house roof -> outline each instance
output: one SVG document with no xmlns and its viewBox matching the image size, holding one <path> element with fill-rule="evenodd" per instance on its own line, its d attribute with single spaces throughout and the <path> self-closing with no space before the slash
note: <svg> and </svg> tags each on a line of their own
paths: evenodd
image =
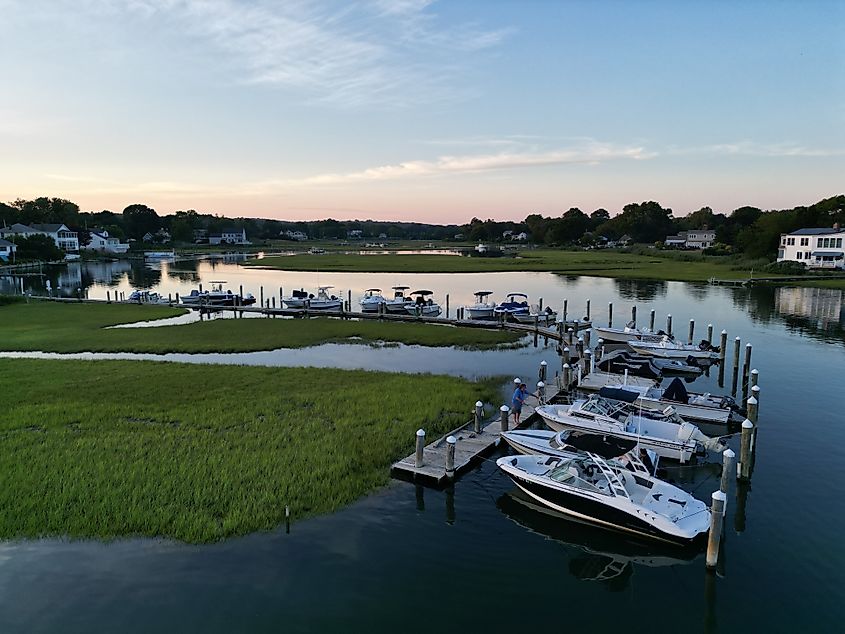
<svg viewBox="0 0 845 634">
<path fill-rule="evenodd" d="M 36 233 L 36 230 L 26 225 L 19 223 L 15 223 L 2 231 L 10 233 Z"/>
<path fill-rule="evenodd" d="M 49 223 L 45 224 L 33 224 L 32 226 L 35 230 L 50 233 L 55 233 L 61 230 L 69 230 L 67 226 L 61 223 Z"/>
<path fill-rule="evenodd" d="M 3 239 L 0 239 L 0 246 L 5 246 L 3 247 L 10 246 L 14 246 L 14 243 L 11 242 Z"/>
<path fill-rule="evenodd" d="M 829 228 L 805 228 L 794 231 L 788 234 L 793 236 L 798 235 L 817 235 L 830 234 L 841 233 L 844 231 L 841 229 L 836 229 L 831 227 Z"/>
</svg>

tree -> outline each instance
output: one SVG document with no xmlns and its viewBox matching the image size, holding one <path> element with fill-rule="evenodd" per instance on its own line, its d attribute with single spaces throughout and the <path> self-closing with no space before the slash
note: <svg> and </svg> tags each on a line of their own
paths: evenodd
<svg viewBox="0 0 845 634">
<path fill-rule="evenodd" d="M 639 203 L 632 203 L 625 206 L 622 213 L 601 225 L 595 232 L 616 239 L 625 234 L 630 235 L 634 242 L 651 243 L 664 240 L 673 230 L 673 223 L 672 210 L 664 207 L 653 201 Z"/>
<path fill-rule="evenodd" d="M 65 199 L 57 198 L 40 197 L 33 200 L 27 200 L 17 199 L 12 205 L 19 210 L 18 222 L 25 224 L 61 223 L 73 227 L 78 226 L 79 216 L 79 206 Z"/>
<path fill-rule="evenodd" d="M 199 224 L 199 218 L 196 210 L 189 210 L 187 211 L 177 211 L 172 219 L 170 223 L 170 232 L 173 240 L 179 242 L 193 242 L 194 230 L 198 228 Z"/>
<path fill-rule="evenodd" d="M 571 208 L 560 217 L 562 218 L 550 220 L 548 231 L 546 235 L 546 243 L 563 244 L 578 241 L 588 229 L 590 225 L 590 218 L 578 208 Z"/>
<path fill-rule="evenodd" d="M 132 238 L 141 239 L 147 233 L 155 233 L 160 227 L 160 218 L 154 209 L 142 204 L 134 204 L 126 207 L 123 211 L 123 222 L 127 235 Z"/>
<path fill-rule="evenodd" d="M 34 260 L 49 261 L 62 260 L 64 257 L 64 253 L 49 236 L 41 234 L 35 234 L 27 237 L 19 236 L 12 236 L 8 239 L 17 245 L 16 259 L 20 260 Z"/>
<path fill-rule="evenodd" d="M 599 226 L 604 223 L 610 220 L 610 214 L 606 209 L 600 208 L 590 214 L 590 227 L 594 230 Z"/>
</svg>

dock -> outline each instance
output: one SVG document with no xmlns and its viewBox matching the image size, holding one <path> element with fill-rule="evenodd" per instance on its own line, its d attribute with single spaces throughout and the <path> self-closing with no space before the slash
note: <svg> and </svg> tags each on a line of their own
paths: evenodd
<svg viewBox="0 0 845 634">
<path fill-rule="evenodd" d="M 578 388 L 584 391 L 599 391 L 600 389 L 609 385 L 613 386 L 626 385 L 639 388 L 648 388 L 657 386 L 658 382 L 654 379 L 639 377 L 631 375 L 626 376 L 618 374 L 597 371 L 581 377 Z"/>
</svg>

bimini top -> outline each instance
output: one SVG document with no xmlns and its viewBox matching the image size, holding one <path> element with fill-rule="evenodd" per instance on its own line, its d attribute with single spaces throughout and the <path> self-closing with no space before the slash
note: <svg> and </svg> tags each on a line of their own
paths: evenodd
<svg viewBox="0 0 845 634">
<path fill-rule="evenodd" d="M 365 292 L 381 292 L 382 289 L 376 288 L 368 288 L 370 289 L 366 289 Z"/>
<path fill-rule="evenodd" d="M 473 294 L 476 296 L 485 297 L 490 295 L 494 293 L 491 291 L 478 291 Z"/>
<path fill-rule="evenodd" d="M 433 293 L 432 291 L 428 290 L 419 290 L 409 293 L 412 295 L 432 295 Z"/>
<path fill-rule="evenodd" d="M 621 388 L 611 387 L 601 387 L 598 393 L 599 396 L 613 400 L 622 401 L 629 403 L 633 403 L 638 399 L 640 395 L 639 393 Z"/>
<path fill-rule="evenodd" d="M 334 288 L 333 286 L 322 286 L 318 287 L 318 290 L 323 291 Z"/>
<path fill-rule="evenodd" d="M 561 433 L 561 440 L 567 444 L 579 450 L 595 454 L 605 459 L 617 458 L 627 453 L 636 447 L 637 441 L 618 438 L 613 436 L 573 431 L 565 432 Z"/>
<path fill-rule="evenodd" d="M 390 287 L 394 290 L 406 290 L 410 288 L 409 286 L 392 286 L 394 287 Z"/>
<path fill-rule="evenodd" d="M 528 295 L 524 293 L 514 292 L 512 293 L 507 293 L 507 297 L 521 297 L 526 298 L 529 296 Z"/>
</svg>

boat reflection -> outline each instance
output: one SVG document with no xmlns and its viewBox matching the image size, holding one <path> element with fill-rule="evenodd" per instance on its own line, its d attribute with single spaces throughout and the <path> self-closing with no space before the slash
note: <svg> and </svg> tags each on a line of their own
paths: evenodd
<svg viewBox="0 0 845 634">
<path fill-rule="evenodd" d="M 699 547 L 683 547 L 642 540 L 623 533 L 605 530 L 554 511 L 538 503 L 517 489 L 506 493 L 498 498 L 497 507 L 511 520 L 532 532 L 558 542 L 572 552 L 569 558 L 569 573 L 580 581 L 599 581 L 613 591 L 621 591 L 627 587 L 636 565 L 660 567 L 689 564 L 702 553 Z"/>
</svg>

